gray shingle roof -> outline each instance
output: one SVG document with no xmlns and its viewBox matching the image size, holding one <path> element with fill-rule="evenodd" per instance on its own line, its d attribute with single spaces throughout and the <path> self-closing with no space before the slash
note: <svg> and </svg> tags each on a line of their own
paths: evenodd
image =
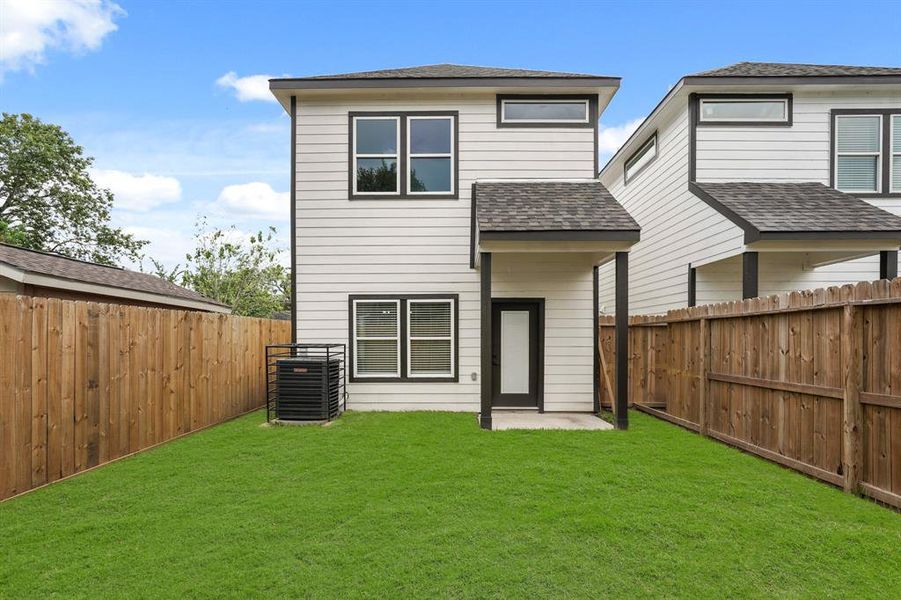
<svg viewBox="0 0 901 600">
<path fill-rule="evenodd" d="M 315 76 L 307 79 L 345 80 L 358 79 L 410 79 L 479 78 L 595 78 L 604 76 L 574 73 L 521 69 L 517 69 L 449 64 L 435 64 L 400 68 Z"/>
<path fill-rule="evenodd" d="M 874 206 L 863 200 L 815 182 L 792 183 L 726 182 L 722 183 L 695 183 L 697 187 L 762 233 L 771 232 L 787 233 L 806 232 L 901 232 L 901 218 Z"/>
<path fill-rule="evenodd" d="M 640 231 L 639 225 L 599 181 L 574 182 L 537 182 L 479 182 L 475 184 L 477 222 L 480 231 L 503 232 L 571 231 Z"/>
<path fill-rule="evenodd" d="M 148 293 L 222 306 L 226 305 L 206 297 L 198 293 L 171 283 L 157 276 L 99 264 L 87 262 L 51 253 L 29 250 L 0 243 L 0 261 L 21 271 L 62 278 L 74 281 Z"/>
<path fill-rule="evenodd" d="M 901 67 L 885 67 L 807 64 L 754 62 L 740 62 L 726 66 L 693 74 L 694 77 L 804 77 L 827 76 L 901 76 Z"/>
</svg>

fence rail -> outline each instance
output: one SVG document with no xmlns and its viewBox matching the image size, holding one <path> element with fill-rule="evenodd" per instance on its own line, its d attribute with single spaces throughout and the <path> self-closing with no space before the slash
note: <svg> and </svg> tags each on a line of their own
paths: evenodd
<svg viewBox="0 0 901 600">
<path fill-rule="evenodd" d="M 635 408 L 842 487 L 901 508 L 901 279 L 805 291 L 764 298 L 671 311 L 664 316 L 637 316 L 630 318 L 629 400 Z M 609 389 L 615 389 L 613 320 L 605 317 L 600 322 L 599 349 L 602 355 L 602 402 L 610 403 Z"/>
<path fill-rule="evenodd" d="M 4 349 L 0 366 L 0 500 L 152 446 L 265 405 L 265 376 L 264 356 L 266 344 L 290 341 L 290 323 L 216 314 L 1 294 L 0 299 L 0 348 Z"/>
</svg>

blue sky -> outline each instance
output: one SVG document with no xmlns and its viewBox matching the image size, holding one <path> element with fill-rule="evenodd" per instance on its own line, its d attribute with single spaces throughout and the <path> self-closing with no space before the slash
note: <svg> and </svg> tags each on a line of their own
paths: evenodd
<svg viewBox="0 0 901 600">
<path fill-rule="evenodd" d="M 622 87 L 601 119 L 602 162 L 682 75 L 744 60 L 900 66 L 898 40 L 873 23 L 901 23 L 901 2 L 750 2 L 600 2 L 427 2 L 296 3 L 292 2 L 178 2 L 0 0 L 0 110 L 29 113 L 65 127 L 96 161 L 96 179 L 117 193 L 114 221 L 152 242 L 147 253 L 173 266 L 191 246 L 194 221 L 202 214 L 214 225 L 235 225 L 245 233 L 273 224 L 287 247 L 289 169 L 288 120 L 279 105 L 269 100 L 260 76 L 309 75 L 446 62 L 581 72 L 622 76 Z"/>
</svg>

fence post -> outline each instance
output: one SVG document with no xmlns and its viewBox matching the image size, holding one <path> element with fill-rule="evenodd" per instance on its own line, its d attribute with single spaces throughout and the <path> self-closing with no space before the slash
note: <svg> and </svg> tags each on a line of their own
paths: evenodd
<svg viewBox="0 0 901 600">
<path fill-rule="evenodd" d="M 843 448 L 842 459 L 844 490 L 851 493 L 858 493 L 862 466 L 861 429 L 862 411 L 859 398 L 863 328 L 861 309 L 848 303 L 844 308 L 842 329 L 843 397 Z"/>
<path fill-rule="evenodd" d="M 708 374 L 710 363 L 710 328 L 708 319 L 702 318 L 700 321 L 700 366 L 699 406 L 699 433 L 704 436 L 707 436 L 708 422 L 707 407 L 709 395 L 709 383 Z"/>
</svg>

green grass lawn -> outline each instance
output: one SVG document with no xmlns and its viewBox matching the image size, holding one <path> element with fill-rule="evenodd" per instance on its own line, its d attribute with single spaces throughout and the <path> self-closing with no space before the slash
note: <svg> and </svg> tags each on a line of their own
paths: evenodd
<svg viewBox="0 0 901 600">
<path fill-rule="evenodd" d="M 472 415 L 437 413 L 349 413 L 329 427 L 260 428 L 264 414 L 256 413 L 0 505 L 0 597 L 246 597 L 250 596 L 499 597 L 675 596 L 688 597 L 900 597 L 901 593 L 901 515 L 642 414 L 632 414 L 629 432 L 483 432 Z"/>
</svg>

